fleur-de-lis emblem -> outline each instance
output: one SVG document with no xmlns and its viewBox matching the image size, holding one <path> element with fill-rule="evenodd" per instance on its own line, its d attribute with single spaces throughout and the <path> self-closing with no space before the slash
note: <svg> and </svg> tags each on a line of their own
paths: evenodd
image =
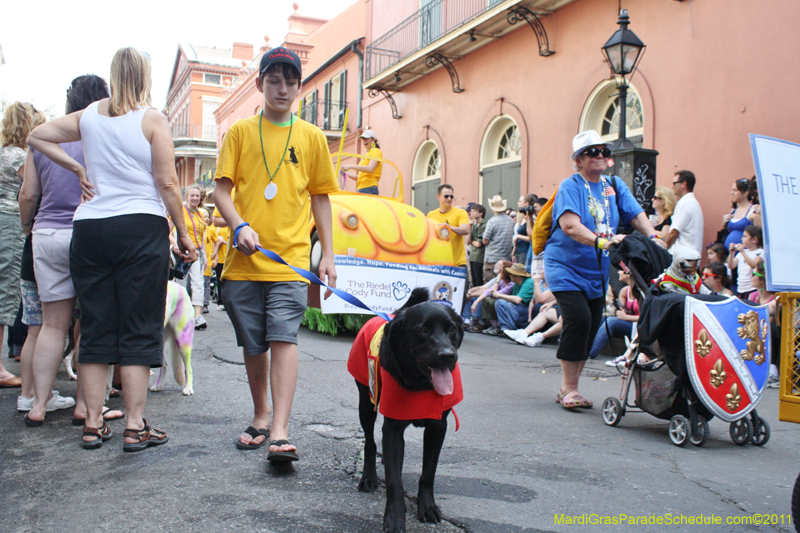
<svg viewBox="0 0 800 533">
<path fill-rule="evenodd" d="M 710 372 L 710 383 L 716 388 L 723 384 L 727 378 L 727 374 L 724 370 L 724 365 L 721 359 L 715 363 L 714 368 Z"/>
<path fill-rule="evenodd" d="M 747 340 L 745 349 L 740 351 L 740 355 L 744 361 L 754 360 L 758 366 L 765 362 L 765 352 L 766 348 L 765 341 L 767 337 L 769 326 L 766 320 L 759 321 L 758 313 L 752 310 L 737 316 L 737 321 L 744 326 L 737 328 L 737 333 L 740 338 Z"/>
<path fill-rule="evenodd" d="M 733 412 L 737 409 L 741 401 L 741 397 L 738 391 L 738 386 L 735 382 L 731 387 L 730 392 L 726 396 L 726 403 L 729 410 Z"/>
<path fill-rule="evenodd" d="M 698 340 L 695 341 L 695 349 L 698 356 L 705 358 L 711 351 L 713 347 L 713 343 L 709 339 L 708 332 L 703 328 L 698 335 Z"/>
</svg>

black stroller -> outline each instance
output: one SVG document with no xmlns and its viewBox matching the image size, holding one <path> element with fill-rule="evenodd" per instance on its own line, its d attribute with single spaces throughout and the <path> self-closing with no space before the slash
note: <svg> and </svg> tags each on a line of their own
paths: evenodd
<svg viewBox="0 0 800 533">
<path fill-rule="evenodd" d="M 638 327 L 638 338 L 629 347 L 629 361 L 621 365 L 622 383 L 619 398 L 609 397 L 603 403 L 601 411 L 603 421 L 610 426 L 617 426 L 629 409 L 637 409 L 664 420 L 669 420 L 669 438 L 676 446 L 685 446 L 688 441 L 697 446 L 703 446 L 709 438 L 709 421 L 718 413 L 730 420 L 730 436 L 735 444 L 744 445 L 750 442 L 761 447 L 769 441 L 770 429 L 766 421 L 757 414 L 755 407 L 760 397 L 755 398 L 739 416 L 721 412 L 704 392 L 697 393 L 692 372 L 698 373 L 692 359 L 691 338 L 687 345 L 686 316 L 685 308 L 689 299 L 711 302 L 727 301 L 724 297 L 709 295 L 662 294 L 649 283 L 664 271 L 671 263 L 671 255 L 639 234 L 634 234 L 627 237 L 611 254 L 611 264 L 616 268 L 629 271 L 634 282 L 636 297 L 640 304 L 641 312 Z M 635 397 L 631 398 L 631 384 L 634 384 Z"/>
</svg>

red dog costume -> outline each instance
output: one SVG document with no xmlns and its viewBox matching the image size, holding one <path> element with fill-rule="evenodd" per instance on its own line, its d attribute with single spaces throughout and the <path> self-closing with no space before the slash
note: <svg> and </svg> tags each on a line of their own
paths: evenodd
<svg viewBox="0 0 800 533">
<path fill-rule="evenodd" d="M 441 419 L 443 413 L 461 402 L 463 397 L 460 369 L 457 362 L 452 374 L 453 384 L 453 393 L 444 396 L 432 389 L 418 392 L 410 391 L 401 387 L 393 377 L 380 366 L 378 350 L 386 321 L 379 317 L 374 317 L 366 323 L 358 333 L 350 352 L 348 363 L 348 371 L 360 383 L 370 388 L 373 404 L 379 396 L 379 412 L 386 417 L 398 420 Z"/>
</svg>

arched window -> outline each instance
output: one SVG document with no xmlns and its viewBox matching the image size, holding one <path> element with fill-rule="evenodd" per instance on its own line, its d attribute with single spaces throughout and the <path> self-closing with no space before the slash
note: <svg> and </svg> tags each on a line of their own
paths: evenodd
<svg viewBox="0 0 800 533">
<path fill-rule="evenodd" d="M 412 205 L 424 213 L 428 212 L 438 206 L 437 195 L 436 191 L 441 181 L 442 160 L 439 148 L 434 141 L 426 140 L 418 148 L 414 163 L 412 177 Z"/>
<path fill-rule="evenodd" d="M 499 160 L 518 158 L 521 154 L 521 143 L 519 130 L 516 125 L 512 125 L 503 133 L 498 147 L 497 158 Z"/>
<path fill-rule="evenodd" d="M 520 130 L 516 122 L 508 115 L 499 115 L 489 124 L 484 135 L 481 148 L 481 172 L 479 198 L 485 199 L 498 195 L 509 201 L 509 205 L 513 205 L 521 193 L 521 177 L 522 143 Z M 491 212 L 487 212 L 487 218 L 491 217 Z"/>
<path fill-rule="evenodd" d="M 620 103 L 616 81 L 612 79 L 600 83 L 591 93 L 582 112 L 580 124 L 580 131 L 594 129 L 600 134 L 604 141 L 610 142 L 615 140 L 619 137 Z M 637 90 L 633 85 L 629 84 L 628 93 L 626 101 L 626 137 L 639 147 L 643 145 L 644 124 L 645 120 L 642 103 Z"/>
</svg>

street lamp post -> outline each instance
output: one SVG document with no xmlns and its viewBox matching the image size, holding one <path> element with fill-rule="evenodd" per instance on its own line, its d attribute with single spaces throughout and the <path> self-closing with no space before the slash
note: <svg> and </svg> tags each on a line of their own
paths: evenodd
<svg viewBox="0 0 800 533">
<path fill-rule="evenodd" d="M 619 136 L 615 147 L 618 149 L 632 147 L 632 143 L 626 138 L 626 113 L 628 84 L 624 76 L 634 74 L 646 45 L 628 28 L 629 20 L 627 9 L 621 9 L 618 22 L 620 29 L 615 32 L 602 48 L 606 60 L 614 73 L 617 77 L 619 94 Z"/>
<path fill-rule="evenodd" d="M 619 128 L 618 139 L 613 142 L 611 147 L 614 165 L 608 169 L 608 174 L 615 174 L 624 180 L 639 203 L 646 212 L 653 213 L 651 202 L 655 189 L 656 165 L 657 151 L 635 147 L 627 137 L 627 105 L 628 83 L 626 76 L 630 78 L 637 68 L 646 46 L 628 27 L 629 21 L 627 9 L 620 10 L 618 23 L 620 27 L 602 47 L 603 54 L 615 76 L 618 90 Z"/>
</svg>

